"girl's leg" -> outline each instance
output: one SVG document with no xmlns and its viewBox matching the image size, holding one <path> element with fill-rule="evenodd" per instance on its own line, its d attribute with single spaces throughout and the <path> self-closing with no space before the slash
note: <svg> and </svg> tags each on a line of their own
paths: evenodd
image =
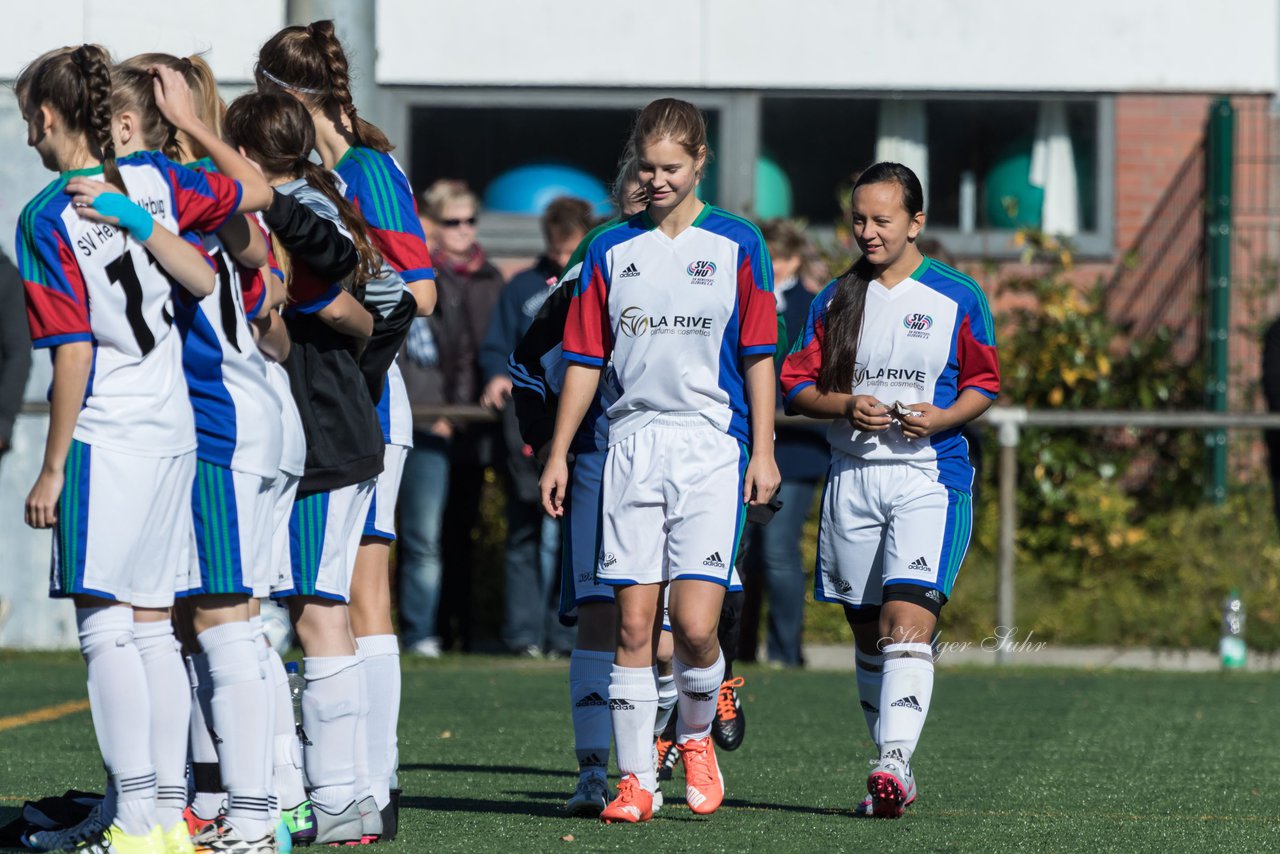
<svg viewBox="0 0 1280 854">
<path fill-rule="evenodd" d="M 619 770 L 623 776 L 632 775 L 647 792 L 652 793 L 657 789 L 656 770 L 653 763 L 653 728 L 656 717 L 657 687 L 654 670 L 654 658 L 658 635 L 661 631 L 660 608 L 662 584 L 639 584 L 615 588 L 618 619 L 618 639 L 610 683 L 609 698 Z"/>
<path fill-rule="evenodd" d="M 673 670 L 679 695 L 678 706 L 677 744 L 708 737 L 715 712 L 717 695 L 724 676 L 725 663 L 719 644 L 717 630 L 726 588 L 717 583 L 698 579 L 681 579 L 672 583 L 670 614 L 674 644 Z"/>
</svg>

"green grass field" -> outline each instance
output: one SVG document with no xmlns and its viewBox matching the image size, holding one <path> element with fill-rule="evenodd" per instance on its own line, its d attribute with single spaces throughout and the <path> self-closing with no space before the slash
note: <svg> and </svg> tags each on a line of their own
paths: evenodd
<svg viewBox="0 0 1280 854">
<path fill-rule="evenodd" d="M 502 660 L 453 658 L 438 662 L 406 661 L 400 740 L 404 796 L 400 839 L 379 849 L 390 852 L 635 850 L 642 851 L 1239 851 L 1280 849 L 1280 753 L 1273 728 L 1280 703 L 1280 681 L 1270 676 L 968 670 L 940 672 L 928 726 L 915 764 L 922 797 L 901 821 L 853 820 L 848 810 L 863 794 L 869 749 L 850 674 L 745 670 L 748 736 L 741 751 L 720 756 L 730 792 L 725 807 L 711 819 L 695 817 L 683 806 L 681 777 L 664 785 L 669 805 L 647 826 L 611 826 L 563 817 L 559 808 L 575 783 L 563 664 L 519 665 Z M 12 819 L 23 800 L 74 788 L 101 789 L 101 770 L 87 711 L 50 721 L 12 727 L 12 716 L 84 697 L 83 666 L 74 655 L 0 654 L 0 823 Z"/>
</svg>

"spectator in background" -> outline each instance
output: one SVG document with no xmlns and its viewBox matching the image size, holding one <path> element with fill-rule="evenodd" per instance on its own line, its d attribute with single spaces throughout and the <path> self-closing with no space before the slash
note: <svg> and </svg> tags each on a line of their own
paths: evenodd
<svg viewBox="0 0 1280 854">
<path fill-rule="evenodd" d="M 545 249 L 532 268 L 516 274 L 502 292 L 481 348 L 480 364 L 487 381 L 481 403 L 501 412 L 506 453 L 507 531 L 505 558 L 505 600 L 502 639 L 510 652 L 536 657 L 545 651 L 567 656 L 573 648 L 573 632 L 560 624 L 558 617 L 559 522 L 542 513 L 538 481 L 541 469 L 521 437 L 514 407 L 508 405 L 512 384 L 506 363 L 552 290 L 571 254 L 594 224 L 591 206 L 580 198 L 562 197 L 552 201 L 540 218 Z"/>
<path fill-rule="evenodd" d="M 806 584 L 801 552 L 804 524 L 808 517 L 818 484 L 824 480 L 831 459 L 824 424 L 778 426 L 774 453 L 783 481 L 778 495 L 783 505 L 768 526 L 746 526 L 748 555 L 744 583 L 747 592 L 740 649 L 743 660 L 755 660 L 758 642 L 758 626 L 762 593 L 768 596 L 767 651 L 769 662 L 788 667 L 802 666 L 801 642 Z M 804 263 L 810 247 L 804 234 L 794 222 L 772 219 L 761 227 L 773 263 L 775 296 L 779 315 L 791 340 L 804 328 L 810 304 L 822 286 L 804 275 Z"/>
<path fill-rule="evenodd" d="M 485 467 L 494 464 L 500 438 L 494 425 L 458 423 L 440 417 L 427 425 L 415 424 L 415 446 L 407 458 L 400 496 L 400 527 L 398 547 L 399 609 L 403 643 L 407 650 L 433 657 L 456 640 L 466 649 L 470 643 L 472 532 L 477 520 Z M 482 391 L 478 349 L 504 281 L 500 273 L 486 258 L 476 239 L 478 199 L 462 181 L 440 180 L 422 193 L 419 209 L 436 270 L 437 306 L 433 316 L 416 318 L 405 343 L 401 366 L 412 405 L 476 404 Z M 438 629 L 437 614 L 445 615 Z"/>
<path fill-rule="evenodd" d="M 32 347 L 27 323 L 22 283 L 17 269 L 8 258 L 0 253 L 0 458 L 10 449 L 15 419 L 22 407 L 24 392 L 31 363 Z"/>
</svg>

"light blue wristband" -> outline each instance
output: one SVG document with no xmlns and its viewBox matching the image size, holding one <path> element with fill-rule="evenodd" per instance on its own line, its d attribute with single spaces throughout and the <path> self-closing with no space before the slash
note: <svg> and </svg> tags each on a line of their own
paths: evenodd
<svg viewBox="0 0 1280 854">
<path fill-rule="evenodd" d="M 106 192 L 97 196 L 92 205 L 95 210 L 104 215 L 117 218 L 121 227 L 128 230 L 137 240 L 145 242 L 151 236 L 154 226 L 154 220 L 150 213 L 123 194 L 112 192 Z"/>
</svg>

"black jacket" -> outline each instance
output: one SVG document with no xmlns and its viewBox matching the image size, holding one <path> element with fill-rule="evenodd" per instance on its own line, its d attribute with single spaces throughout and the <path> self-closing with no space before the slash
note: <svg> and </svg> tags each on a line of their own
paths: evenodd
<svg viewBox="0 0 1280 854">
<path fill-rule="evenodd" d="M 293 343 L 285 365 L 304 428 L 307 444 L 305 471 L 299 485 L 299 495 L 332 490 L 358 483 L 379 475 L 383 468 L 384 445 L 372 390 L 358 363 L 359 342 L 334 330 L 316 315 L 286 312 L 286 323 Z M 358 263 L 353 243 L 330 221 L 314 213 L 303 203 L 278 192 L 264 219 L 282 245 L 290 252 L 294 287 L 334 282 L 348 276 Z"/>
<path fill-rule="evenodd" d="M 22 406 L 24 393 L 31 362 L 31 342 L 26 316 L 23 285 L 18 270 L 8 258 L 0 254 L 0 448 L 6 447 L 10 439 L 15 419 Z"/>
</svg>

